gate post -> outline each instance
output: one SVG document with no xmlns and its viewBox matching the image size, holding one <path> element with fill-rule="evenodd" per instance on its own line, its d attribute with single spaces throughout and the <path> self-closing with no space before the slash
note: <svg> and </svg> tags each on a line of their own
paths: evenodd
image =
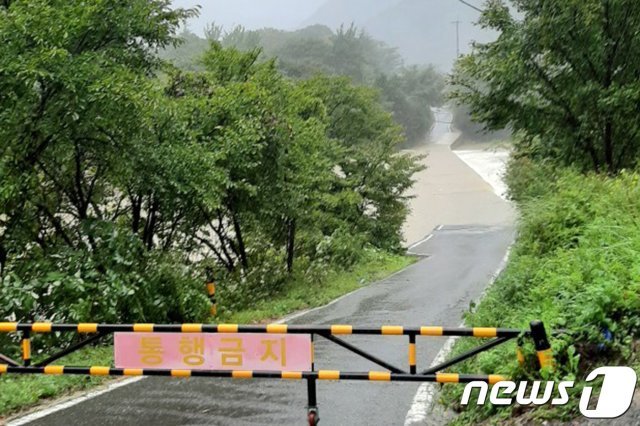
<svg viewBox="0 0 640 426">
<path fill-rule="evenodd" d="M 213 270 L 209 267 L 206 268 L 207 282 L 206 284 L 208 296 L 211 303 L 210 312 L 211 316 L 216 316 L 217 314 L 216 286 L 215 284 Z"/>
<path fill-rule="evenodd" d="M 541 321 L 536 320 L 530 323 L 531 331 L 531 335 L 533 339 L 541 370 L 546 368 L 551 369 L 555 368 L 555 362 L 553 356 L 553 354 L 544 325 Z"/>
<path fill-rule="evenodd" d="M 522 350 L 524 340 L 521 335 L 519 338 L 518 336 L 517 342 L 516 355 L 519 366 L 522 367 L 525 365 L 525 358 L 524 354 Z"/>
<path fill-rule="evenodd" d="M 317 404 L 316 379 L 315 377 L 307 379 L 308 403 L 308 420 L 309 426 L 316 426 L 319 421 L 318 409 Z"/>
<path fill-rule="evenodd" d="M 416 355 L 416 335 L 412 333 L 409 337 L 409 360 L 410 374 L 414 375 L 417 374 L 417 369 L 416 362 L 417 364 Z"/>
<path fill-rule="evenodd" d="M 26 330 L 22 332 L 22 342 L 21 340 L 22 351 L 23 365 L 28 368 L 31 364 L 31 345 L 30 332 Z"/>
<path fill-rule="evenodd" d="M 308 422 L 309 426 L 315 426 L 320 422 L 318 411 L 317 400 L 316 377 L 308 377 L 307 380 L 307 385 L 308 401 L 307 408 Z M 312 356 L 311 371 L 315 373 L 315 342 L 314 335 L 312 332 L 310 336 L 311 340 L 311 352 Z"/>
</svg>

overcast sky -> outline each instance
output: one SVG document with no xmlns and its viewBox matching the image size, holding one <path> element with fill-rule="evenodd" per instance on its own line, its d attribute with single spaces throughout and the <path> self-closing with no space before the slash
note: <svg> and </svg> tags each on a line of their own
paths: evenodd
<svg viewBox="0 0 640 426">
<path fill-rule="evenodd" d="M 189 22 L 189 30 L 200 34 L 205 25 L 214 22 L 219 25 L 223 25 L 225 29 L 229 29 L 236 25 L 242 25 L 249 29 L 257 29 L 265 27 L 270 27 L 288 30 L 298 28 L 303 21 L 315 12 L 325 0 L 196 0 L 174 0 L 173 4 L 177 7 L 193 7 L 197 5 L 201 5 L 200 18 Z"/>
</svg>

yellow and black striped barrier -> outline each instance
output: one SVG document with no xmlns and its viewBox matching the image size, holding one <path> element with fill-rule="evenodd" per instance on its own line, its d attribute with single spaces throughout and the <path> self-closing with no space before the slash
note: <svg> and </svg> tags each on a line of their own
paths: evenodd
<svg viewBox="0 0 640 426">
<path fill-rule="evenodd" d="M 539 364 L 541 369 L 553 369 L 555 366 L 555 362 L 552 351 L 544 325 L 541 321 L 533 321 L 531 324 L 531 336 L 533 339 L 538 358 Z"/>
<path fill-rule="evenodd" d="M 166 333 L 250 333 L 295 334 L 314 334 L 338 336 L 343 335 L 425 336 L 452 336 L 486 338 L 514 338 L 522 334 L 529 334 L 529 332 L 516 329 L 486 328 L 454 328 L 427 326 L 421 327 L 386 326 L 378 327 L 358 327 L 347 325 L 307 326 L 278 324 L 262 325 L 212 324 L 182 324 L 174 325 L 152 324 L 106 324 L 92 323 L 70 324 L 55 324 L 43 322 L 32 323 L 0 322 L 0 333 L 22 332 L 39 333 L 66 332 L 76 332 L 81 334 L 125 332 Z"/>
<path fill-rule="evenodd" d="M 453 366 L 485 351 L 517 338 L 519 347 L 523 338 L 532 337 L 537 353 L 541 368 L 554 368 L 553 355 L 544 325 L 539 321 L 533 321 L 527 330 L 488 327 L 456 328 L 433 326 L 409 327 L 388 325 L 377 327 L 360 327 L 340 324 L 320 326 L 312 326 L 277 324 L 261 325 L 217 324 L 111 324 L 89 323 L 72 324 L 0 322 L 0 333 L 19 333 L 23 365 L 0 353 L 0 374 L 86 375 L 91 376 L 137 376 L 198 377 L 244 379 L 306 380 L 308 392 L 308 412 L 310 424 L 317 423 L 316 382 L 328 380 L 387 382 L 405 382 L 466 383 L 478 381 L 494 384 L 508 379 L 498 375 L 466 375 L 442 372 Z M 115 332 L 140 333 L 209 333 L 232 334 L 242 333 L 261 334 L 305 334 L 311 337 L 311 353 L 314 354 L 315 336 L 320 336 L 383 368 L 388 371 L 349 372 L 326 370 L 316 370 L 312 354 L 311 371 L 298 372 L 226 370 L 125 369 L 102 366 L 78 367 L 52 365 L 54 361 Z M 418 357 L 416 343 L 418 337 L 432 337 L 436 336 L 472 337 L 489 340 L 480 346 L 421 372 L 417 368 Z M 389 336 L 408 336 L 408 371 L 390 364 L 340 338 L 349 335 Z M 33 363 L 31 357 L 31 339 L 34 335 L 65 332 L 87 335 L 85 339 L 37 363 Z M 211 283 L 210 295 L 215 296 L 215 286 Z M 523 361 L 521 352 L 517 359 Z"/>
<path fill-rule="evenodd" d="M 439 373 L 426 375 L 408 374 L 402 374 L 379 371 L 361 372 L 346 372 L 330 370 L 322 370 L 310 372 L 275 372 L 271 371 L 223 370 L 132 369 L 124 369 L 101 366 L 83 367 L 51 366 L 31 367 L 13 366 L 0 364 L 0 374 L 28 374 L 61 375 L 110 376 L 153 376 L 186 378 L 191 377 L 227 378 L 238 379 L 262 379 L 303 380 L 314 379 L 324 381 L 363 381 L 386 382 L 431 382 L 444 384 L 449 383 L 468 383 L 478 381 L 494 384 L 508 379 L 498 375 L 468 375 L 445 373 Z"/>
<path fill-rule="evenodd" d="M 31 365 L 31 345 L 30 332 L 25 330 L 22 335 L 21 345 L 22 359 L 25 367 Z"/>
</svg>

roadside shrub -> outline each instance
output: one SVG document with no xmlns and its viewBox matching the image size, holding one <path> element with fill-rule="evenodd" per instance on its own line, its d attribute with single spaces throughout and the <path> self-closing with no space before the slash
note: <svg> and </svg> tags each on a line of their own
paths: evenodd
<svg viewBox="0 0 640 426">
<path fill-rule="evenodd" d="M 3 275 L 0 296 L 0 317 L 14 321 L 95 322 L 161 322 L 204 321 L 208 311 L 208 300 L 204 290 L 203 277 L 193 276 L 183 259 L 168 253 L 163 254 L 144 250 L 137 238 L 114 227 L 106 225 L 94 229 L 95 250 L 92 254 L 80 249 L 76 250 L 68 249 L 58 251 L 55 255 L 44 256 L 35 249 L 22 262 L 18 262 Z"/>
<path fill-rule="evenodd" d="M 554 191 L 559 172 L 553 164 L 533 160 L 527 156 L 517 156 L 517 154 L 512 156 L 507 165 L 507 171 L 505 175 L 505 180 L 508 186 L 508 195 L 511 200 L 520 203 L 543 196 L 549 192 Z"/>
<path fill-rule="evenodd" d="M 602 196 L 604 181 L 596 176 L 586 179 L 581 175 L 567 170 L 564 175 L 555 183 L 556 189 L 548 192 L 546 196 L 531 199 L 523 204 L 521 208 L 522 219 L 519 230 L 519 239 L 518 250 L 532 255 L 542 255 L 550 253 L 560 247 L 569 248 L 576 247 L 587 226 L 595 219 L 597 205 Z"/>
<path fill-rule="evenodd" d="M 469 326 L 493 326 L 527 328 L 530 320 L 543 319 L 548 329 L 565 329 L 570 333 L 552 338 L 552 344 L 559 366 L 553 378 L 560 380 L 580 379 L 596 366 L 630 360 L 632 356 L 634 339 L 640 335 L 640 273 L 640 195 L 639 174 L 624 173 L 618 177 L 583 176 L 565 170 L 557 181 L 555 190 L 521 205 L 520 235 L 508 266 L 475 310 L 465 316 Z M 529 361 L 525 369 L 518 368 L 512 344 L 499 349 L 483 354 L 462 366 L 462 372 L 504 374 L 516 380 L 539 376 L 532 346 L 527 346 Z M 517 407 L 497 408 L 467 408 L 458 421 L 462 423 L 478 421 L 489 416 L 510 416 L 519 412 Z M 577 398 L 572 398 L 570 406 L 554 409 L 542 406 L 532 415 L 538 418 L 572 418 L 577 412 Z M 448 405 L 457 408 L 463 387 L 448 387 L 442 397 Z M 457 352 L 470 348 L 473 343 L 462 341 L 456 347 Z"/>
<path fill-rule="evenodd" d="M 282 291 L 287 282 L 288 276 L 285 259 L 286 255 L 283 250 L 265 244 L 253 253 L 251 259 L 251 267 L 247 270 L 238 270 L 231 273 L 225 272 L 220 275 L 219 281 L 225 283 L 220 289 L 220 304 L 225 310 L 232 311 L 241 310 Z"/>
<path fill-rule="evenodd" d="M 324 238 L 318 245 L 317 250 L 317 254 L 326 261 L 331 261 L 340 266 L 346 268 L 350 267 L 360 260 L 363 253 L 363 249 L 366 245 L 366 236 L 359 234 L 354 235 L 347 231 L 342 229 L 338 229 L 330 236 Z"/>
</svg>

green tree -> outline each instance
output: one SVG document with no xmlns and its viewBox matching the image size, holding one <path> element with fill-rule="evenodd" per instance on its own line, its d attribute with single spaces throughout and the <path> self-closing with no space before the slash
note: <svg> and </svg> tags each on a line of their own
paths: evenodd
<svg viewBox="0 0 640 426">
<path fill-rule="evenodd" d="M 280 291 L 298 264 L 303 273 L 329 265 L 348 266 L 357 260 L 365 245 L 397 249 L 400 229 L 406 210 L 404 195 L 416 167 L 413 158 L 396 154 L 395 148 L 403 135 L 382 107 L 375 91 L 354 85 L 347 79 L 318 79 L 303 83 L 283 77 L 275 60 L 261 59 L 260 49 L 223 48 L 219 28 L 211 28 L 209 46 L 196 68 L 184 72 L 159 60 L 157 51 L 178 42 L 175 32 L 193 11 L 171 10 L 169 0 L 137 0 L 119 4 L 104 0 L 81 5 L 62 1 L 5 1 L 0 8 L 0 139 L 0 276 L 0 317 L 24 321 L 35 320 L 128 322 L 133 321 L 202 321 L 209 305 L 202 287 L 203 269 L 215 263 L 218 272 L 226 271 L 230 291 L 246 303 Z"/>
<path fill-rule="evenodd" d="M 130 205 L 120 202 L 127 187 L 119 185 L 121 176 L 140 163 L 134 162 L 140 141 L 145 139 L 149 106 L 147 93 L 154 90 L 150 77 L 158 68 L 157 49 L 176 43 L 175 31 L 194 11 L 172 10 L 170 2 L 163 0 L 136 0 L 118 4 L 106 0 L 80 4 L 66 1 L 4 1 L 0 6 L 0 120 L 0 276 L 3 285 L 2 316 L 12 315 L 20 320 L 39 318 L 52 319 L 89 320 L 98 317 L 106 321 L 126 319 L 194 319 L 200 315 L 197 295 L 190 308 L 183 300 L 193 295 L 193 280 L 188 271 L 178 266 L 168 273 L 165 266 L 171 256 L 144 251 L 152 245 L 119 226 L 124 217 L 130 213 Z M 164 278 L 157 275 L 161 270 L 167 274 Z"/>
<path fill-rule="evenodd" d="M 422 142 L 433 125 L 434 118 L 430 107 L 440 105 L 444 84 L 442 76 L 429 67 L 402 67 L 402 59 L 396 50 L 376 40 L 354 25 L 339 28 L 336 32 L 322 25 L 310 26 L 293 32 L 271 29 L 249 31 L 239 26 L 226 33 L 221 27 L 212 25 L 207 32 L 207 38 L 219 43 L 219 47 L 232 47 L 242 52 L 253 52 L 257 55 L 249 62 L 262 62 L 277 59 L 278 68 L 285 76 L 299 80 L 310 79 L 319 74 L 348 77 L 356 84 L 378 88 L 382 93 L 381 101 L 405 131 L 405 135 L 411 144 Z M 202 47 L 203 39 L 193 42 L 192 34 L 184 33 L 185 44 L 163 55 L 168 58 L 175 58 L 174 64 L 184 70 L 202 70 L 201 58 L 204 54 L 203 48 L 198 56 L 193 54 L 193 46 Z M 222 58 L 221 64 L 235 63 Z"/>
<path fill-rule="evenodd" d="M 375 85 L 381 92 L 382 99 L 388 110 L 392 112 L 395 119 L 404 129 L 407 140 L 411 144 L 423 141 L 435 123 L 435 118 L 431 108 L 437 106 L 441 106 L 443 102 L 444 80 L 433 68 L 424 68 L 413 66 L 403 69 L 394 75 L 381 75 L 377 80 Z"/>
<path fill-rule="evenodd" d="M 640 22 L 640 3 L 633 0 L 569 0 L 565 1 L 491 0 L 481 19 L 481 24 L 501 33 L 495 42 L 477 45 L 473 53 L 459 61 L 453 81 L 455 88 L 454 97 L 469 105 L 475 118 L 491 129 L 500 129 L 508 126 L 523 135 L 518 147 L 524 152 L 590 170 L 614 173 L 623 168 L 636 166 L 640 147 L 640 119 L 637 106 L 640 99 L 640 87 L 637 76 L 639 67 L 640 35 L 636 30 Z M 510 12 L 509 5 L 517 12 L 515 16 Z"/>
<path fill-rule="evenodd" d="M 180 42 L 177 46 L 168 46 L 167 48 L 160 50 L 160 58 L 171 62 L 178 68 L 191 71 L 202 70 L 200 60 L 203 53 L 208 47 L 209 43 L 207 39 L 203 39 L 186 29 L 179 34 Z M 215 30 L 216 27 L 211 27 L 210 30 Z"/>
<path fill-rule="evenodd" d="M 330 178 L 332 165 L 329 155 L 333 144 L 326 140 L 323 123 L 317 116 L 323 113 L 318 101 L 310 98 L 278 73 L 274 62 L 258 63 L 259 51 L 241 52 L 232 48 L 224 49 L 214 41 L 203 59 L 207 72 L 203 74 L 180 74 L 174 77 L 169 93 L 179 98 L 192 111 L 189 126 L 197 137 L 199 143 L 215 155 L 214 166 L 226 174 L 220 204 L 202 205 L 200 209 L 207 229 L 195 237 L 210 250 L 221 265 L 230 272 L 235 272 L 239 265 L 245 272 L 252 267 L 251 262 L 252 253 L 258 253 L 265 240 L 277 247 L 286 247 L 288 269 L 292 270 L 296 243 L 296 228 L 314 206 L 313 200 L 319 198 L 321 191 L 328 187 L 322 183 Z"/>
<path fill-rule="evenodd" d="M 240 50 L 251 50 L 259 48 L 261 39 L 259 31 L 250 31 L 240 25 L 227 32 L 225 32 L 220 41 L 226 47 L 233 47 Z"/>
<path fill-rule="evenodd" d="M 392 117 L 380 104 L 377 91 L 369 88 L 353 85 L 348 78 L 317 77 L 303 83 L 303 87 L 315 96 L 321 99 L 327 111 L 327 136 L 338 142 L 342 148 L 335 157 L 337 176 L 332 194 L 333 212 L 349 226 L 356 226 L 357 230 L 367 236 L 367 241 L 376 247 L 395 250 L 400 249 L 402 240 L 401 229 L 407 214 L 407 201 L 406 192 L 413 184 L 412 175 L 421 169 L 414 156 L 396 153 L 398 146 L 403 140 L 401 128 L 394 123 Z"/>
<path fill-rule="evenodd" d="M 115 7 L 105 0 L 83 5 L 61 1 L 21 1 L 5 2 L 0 8 L 0 33 L 4 42 L 0 45 L 0 117 L 1 125 L 0 170 L 3 184 L 0 200 L 4 231 L 0 245 L 5 258 L 10 250 L 4 241 L 13 237 L 25 238 L 29 241 L 41 241 L 50 230 L 55 230 L 55 235 L 71 245 L 78 239 L 63 232 L 62 219 L 55 214 L 61 202 L 70 206 L 64 211 L 83 222 L 92 206 L 94 193 L 99 190 L 99 181 L 113 168 L 114 148 L 125 150 L 129 142 L 125 132 L 140 118 L 136 108 L 140 97 L 136 94 L 145 77 L 157 64 L 152 49 L 169 45 L 175 41 L 172 35 L 182 21 L 193 13 L 182 10 L 170 11 L 168 1 L 139 1 Z M 26 223 L 31 219 L 36 220 L 38 227 Z"/>
</svg>

